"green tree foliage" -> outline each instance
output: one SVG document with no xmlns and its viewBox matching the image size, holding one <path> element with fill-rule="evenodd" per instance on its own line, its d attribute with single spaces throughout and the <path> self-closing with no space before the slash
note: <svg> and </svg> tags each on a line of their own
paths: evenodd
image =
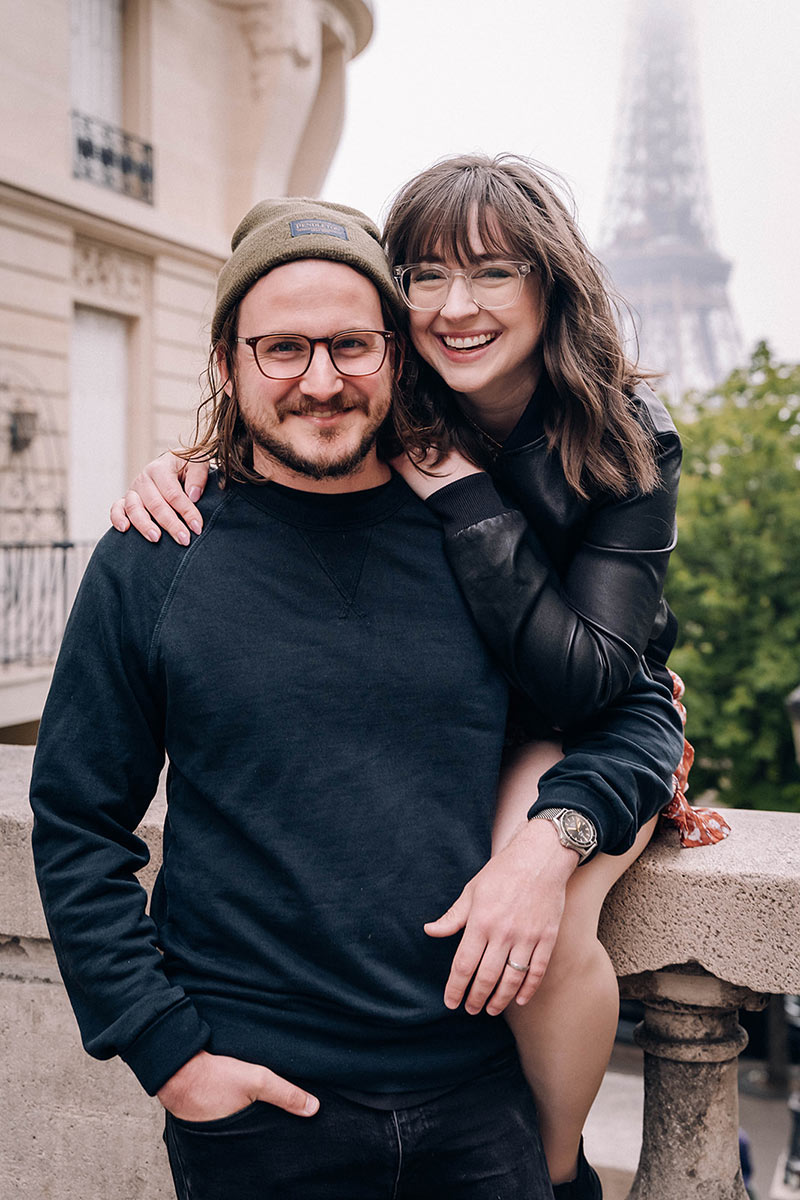
<svg viewBox="0 0 800 1200">
<path fill-rule="evenodd" d="M 677 415 L 684 444 L 684 465 L 678 513 L 679 543 L 673 555 L 665 591 L 682 627 L 670 664 L 683 678 L 687 686 L 688 734 L 698 754 L 691 778 L 693 802 L 708 788 L 717 790 L 720 801 L 738 807 L 800 810 L 800 777 L 784 702 L 788 693 L 800 683 L 800 367 L 774 363 L 767 345 L 758 344 L 748 369 L 734 372 L 719 392 L 701 402 L 689 401 Z"/>
</svg>

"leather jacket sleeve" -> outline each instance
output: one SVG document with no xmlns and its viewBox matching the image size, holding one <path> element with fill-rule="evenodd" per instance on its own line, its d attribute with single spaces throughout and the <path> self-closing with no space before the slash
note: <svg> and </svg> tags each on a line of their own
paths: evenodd
<svg viewBox="0 0 800 1200">
<path fill-rule="evenodd" d="M 683 726 L 667 689 L 638 670 L 629 689 L 602 712 L 563 736 L 564 757 L 540 778 L 537 798 L 527 814 L 531 817 L 544 808 L 570 808 L 581 812 L 593 821 L 598 833 L 597 853 L 621 854 L 629 849 L 641 827 L 673 798 L 673 775 L 683 751 Z"/>
<path fill-rule="evenodd" d="M 514 686 L 530 697 L 559 730 L 569 728 L 600 711 L 628 688 L 652 637 L 658 637 L 667 620 L 662 591 L 670 554 L 675 544 L 675 513 L 681 457 L 680 440 L 664 408 L 650 392 L 653 401 L 641 406 L 642 420 L 650 425 L 656 442 L 661 484 L 650 494 L 633 493 L 623 498 L 605 496 L 582 502 L 567 486 L 558 459 L 539 442 L 516 451 L 497 469 L 504 490 L 514 497 L 511 505 L 495 491 L 494 505 L 484 505 L 482 518 L 468 502 L 452 506 L 456 488 L 464 501 L 466 480 L 453 484 L 429 498 L 429 503 L 444 519 L 447 555 L 477 624 Z"/>
</svg>

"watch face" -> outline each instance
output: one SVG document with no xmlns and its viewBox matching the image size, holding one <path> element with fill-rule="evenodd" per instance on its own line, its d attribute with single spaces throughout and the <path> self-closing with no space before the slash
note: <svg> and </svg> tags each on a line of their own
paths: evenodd
<svg viewBox="0 0 800 1200">
<path fill-rule="evenodd" d="M 579 813 L 573 811 L 565 814 L 562 818 L 563 827 L 565 831 L 577 844 L 587 847 L 593 844 L 595 837 L 593 828 L 589 821 Z"/>
</svg>

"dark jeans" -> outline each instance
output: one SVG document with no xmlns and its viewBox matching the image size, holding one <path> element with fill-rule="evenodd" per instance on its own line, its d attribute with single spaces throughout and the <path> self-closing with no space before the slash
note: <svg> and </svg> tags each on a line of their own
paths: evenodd
<svg viewBox="0 0 800 1200">
<path fill-rule="evenodd" d="M 535 1105 L 517 1063 L 460 1086 L 435 1100 L 390 1111 L 377 1110 L 350 1101 L 324 1088 L 315 1088 L 321 1107 L 313 1118 L 299 1118 L 261 1101 L 223 1119 L 198 1124 L 167 1116 L 165 1137 L 178 1200 L 552 1200 L 552 1193 L 540 1139 Z"/>
</svg>

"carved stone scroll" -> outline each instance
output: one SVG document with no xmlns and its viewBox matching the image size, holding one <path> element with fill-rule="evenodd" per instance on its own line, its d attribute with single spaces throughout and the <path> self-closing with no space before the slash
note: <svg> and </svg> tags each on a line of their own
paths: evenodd
<svg viewBox="0 0 800 1200">
<path fill-rule="evenodd" d="M 73 268 L 73 282 L 79 291 L 100 303 L 123 306 L 127 309 L 145 306 L 147 290 L 148 268 L 147 261 L 113 247 L 78 237 L 74 245 Z"/>
</svg>

